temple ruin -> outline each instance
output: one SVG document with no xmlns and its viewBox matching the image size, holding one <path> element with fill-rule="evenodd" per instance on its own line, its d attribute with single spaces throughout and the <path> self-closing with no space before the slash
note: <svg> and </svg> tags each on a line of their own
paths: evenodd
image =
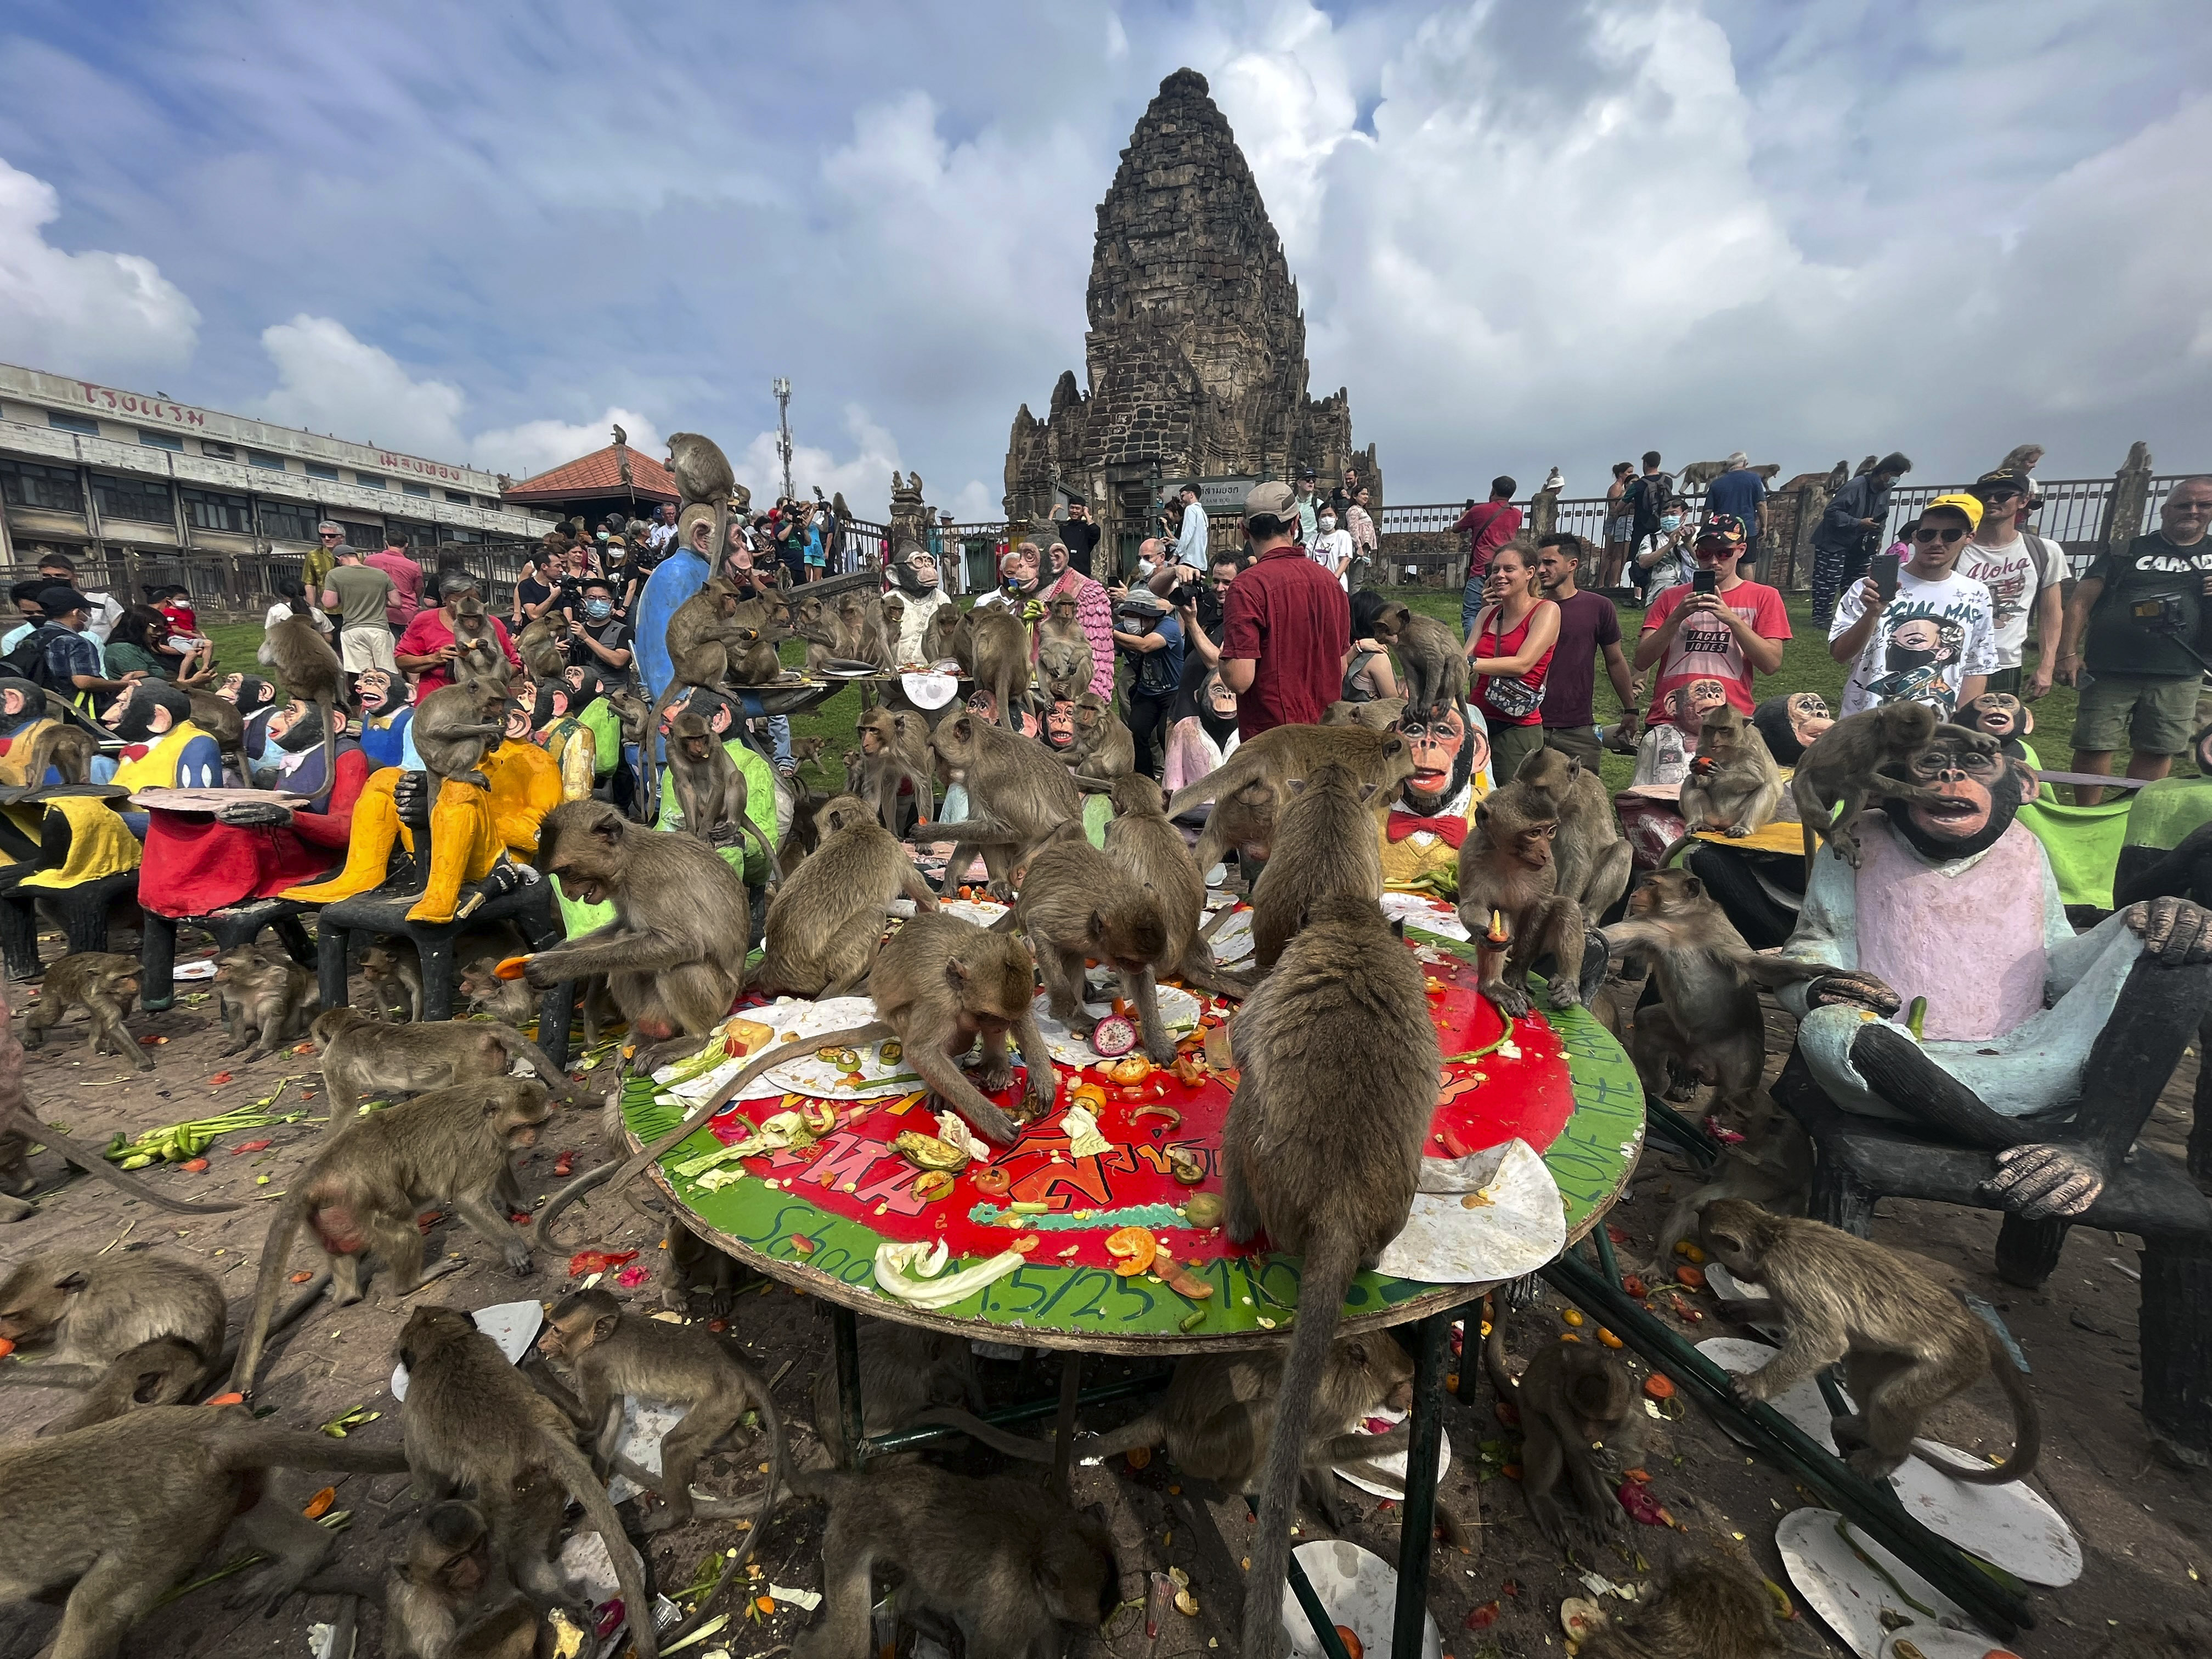
<svg viewBox="0 0 2212 1659">
<path fill-rule="evenodd" d="M 1156 501 L 1187 478 L 1213 481 L 1202 495 L 1210 509 L 1235 509 L 1249 481 L 1288 477 L 1301 465 L 1316 469 L 1324 492 L 1354 456 L 1347 392 L 1312 399 L 1298 291 L 1249 166 L 1201 75 L 1185 68 L 1168 76 L 1138 124 L 1097 215 L 1095 253 L 1087 291 L 1086 393 L 1071 370 L 1061 374 L 1042 421 L 1024 404 L 1013 422 L 1006 466 L 1006 512 L 1014 525 L 1040 526 L 1068 501 L 1086 500 L 1124 569 L 1136 541 L 1148 532 Z"/>
</svg>

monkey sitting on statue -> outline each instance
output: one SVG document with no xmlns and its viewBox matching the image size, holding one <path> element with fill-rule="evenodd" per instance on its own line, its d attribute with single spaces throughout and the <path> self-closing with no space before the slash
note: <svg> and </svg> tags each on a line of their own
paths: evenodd
<svg viewBox="0 0 2212 1659">
<path fill-rule="evenodd" d="M 1814 860 L 1798 926 L 1780 955 L 1827 971 L 1778 994 L 1800 1023 L 1796 1054 L 1775 1091 L 1786 1104 L 1809 1086 L 1845 1110 L 1905 1121 L 1933 1138 L 1992 1154 L 1984 1195 L 2027 1220 L 2069 1218 L 2087 1212 L 2119 1167 L 2212 999 L 2212 912 L 2174 896 L 2130 904 L 2084 934 L 2073 931 L 2045 849 L 2015 815 L 2037 788 L 2034 775 L 1974 730 L 1944 724 L 1909 764 L 1916 799 L 1887 799 L 1866 818 L 1862 868 L 1826 856 Z M 1918 1034 L 1890 1018 L 1914 997 L 1927 999 Z"/>
</svg>

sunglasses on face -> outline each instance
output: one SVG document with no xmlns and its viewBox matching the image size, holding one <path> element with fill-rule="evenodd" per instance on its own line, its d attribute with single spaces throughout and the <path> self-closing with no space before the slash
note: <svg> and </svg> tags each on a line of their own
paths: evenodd
<svg viewBox="0 0 2212 1659">
<path fill-rule="evenodd" d="M 1951 527 L 1948 528 L 1920 528 L 1914 530 L 1913 539 L 1917 544 L 1932 544 L 1939 540 L 1948 544 L 1962 540 L 1969 532 L 1964 528 Z"/>
<path fill-rule="evenodd" d="M 335 532 L 319 532 L 319 538 L 326 540 L 339 540 L 343 539 L 342 534 Z"/>
</svg>

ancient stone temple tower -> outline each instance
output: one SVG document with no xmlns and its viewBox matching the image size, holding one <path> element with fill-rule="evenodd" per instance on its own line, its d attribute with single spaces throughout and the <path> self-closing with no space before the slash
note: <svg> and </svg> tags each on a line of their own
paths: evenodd
<svg viewBox="0 0 2212 1659">
<path fill-rule="evenodd" d="M 1099 212 L 1087 298 L 1086 394 L 1072 371 L 1062 373 L 1042 421 L 1024 404 L 1013 422 L 1005 475 L 1008 518 L 1039 524 L 1062 501 L 1087 499 L 1111 549 L 1127 550 L 1146 531 L 1158 491 L 1170 495 L 1184 478 L 1222 480 L 1206 504 L 1225 507 L 1243 495 L 1227 480 L 1289 477 L 1301 465 L 1316 469 L 1324 491 L 1353 455 L 1347 393 L 1311 400 L 1298 292 L 1252 174 L 1202 76 L 1186 68 L 1167 77 L 1137 125 Z"/>
</svg>

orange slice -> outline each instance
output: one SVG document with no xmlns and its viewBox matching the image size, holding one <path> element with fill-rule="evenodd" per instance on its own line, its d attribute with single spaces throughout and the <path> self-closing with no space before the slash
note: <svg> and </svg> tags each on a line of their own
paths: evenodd
<svg viewBox="0 0 2212 1659">
<path fill-rule="evenodd" d="M 1156 1258 L 1158 1245 L 1155 1237 L 1148 1229 L 1141 1226 L 1128 1226 L 1110 1233 L 1104 1242 L 1107 1253 L 1115 1259 L 1115 1272 L 1121 1277 L 1133 1277 L 1152 1269 Z"/>
</svg>

